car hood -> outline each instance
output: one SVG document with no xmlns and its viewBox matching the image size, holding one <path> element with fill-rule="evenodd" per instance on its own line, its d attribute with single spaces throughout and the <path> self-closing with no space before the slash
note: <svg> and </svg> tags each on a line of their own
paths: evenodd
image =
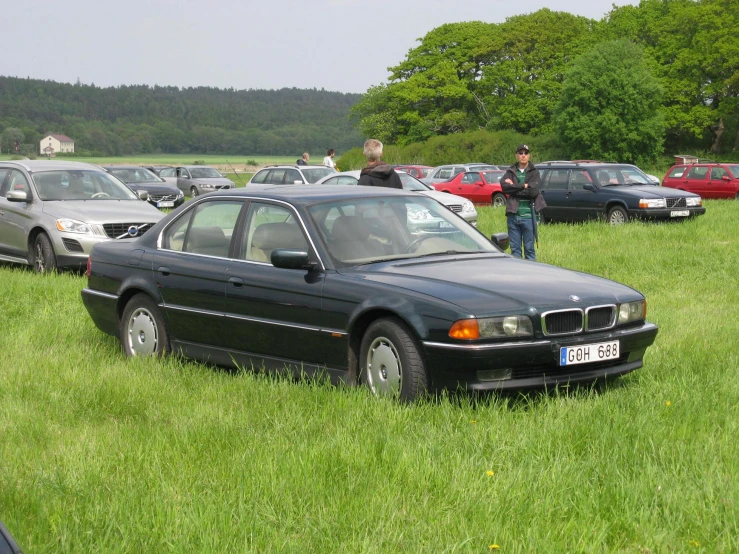
<svg viewBox="0 0 739 554">
<path fill-rule="evenodd" d="M 228 185 L 235 186 L 234 182 L 230 179 L 221 177 L 222 178 L 193 178 L 189 180 L 191 181 L 201 183 L 217 185 Z"/>
<path fill-rule="evenodd" d="M 147 202 L 139 200 L 84 200 L 80 201 L 50 201 L 44 203 L 43 212 L 48 215 L 57 218 L 67 218 L 89 223 L 102 223 L 155 222 L 160 220 L 165 215 Z"/>
<path fill-rule="evenodd" d="M 430 197 L 447 206 L 452 205 L 462 205 L 469 200 L 467 199 L 453 194 L 437 191 L 433 191 L 430 190 L 426 191 L 415 191 Z"/>
<path fill-rule="evenodd" d="M 339 271 L 345 275 L 411 290 L 452 303 L 479 317 L 509 313 L 527 313 L 533 308 L 538 314 L 552 309 L 575 308 L 637 300 L 643 298 L 641 294 L 628 286 L 596 276 L 536 262 L 526 261 L 503 254 L 444 255 L 438 258 L 396 261 L 369 265 Z M 580 300 L 573 300 L 573 295 Z"/>
<path fill-rule="evenodd" d="M 625 186 L 609 186 L 604 188 L 607 190 L 616 189 L 620 191 L 626 192 L 634 196 L 638 195 L 643 198 L 670 198 L 691 197 L 698 196 L 698 195 L 684 191 L 656 185 L 629 185 Z"/>
<path fill-rule="evenodd" d="M 126 185 L 134 191 L 145 190 L 151 194 L 172 194 L 176 195 L 180 193 L 180 190 L 176 187 L 163 183 L 150 183 L 131 183 Z"/>
</svg>

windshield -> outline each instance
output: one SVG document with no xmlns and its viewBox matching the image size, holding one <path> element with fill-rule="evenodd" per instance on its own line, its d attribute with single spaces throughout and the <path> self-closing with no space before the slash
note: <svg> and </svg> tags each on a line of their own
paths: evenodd
<svg viewBox="0 0 739 554">
<path fill-rule="evenodd" d="M 400 177 L 403 189 L 413 191 L 421 191 L 436 190 L 431 187 L 419 181 L 419 180 L 408 174 L 400 171 L 396 171 Z"/>
<path fill-rule="evenodd" d="M 102 171 L 84 170 L 60 170 L 58 171 L 46 171 L 33 174 L 33 179 L 37 193 L 40 199 L 45 201 L 92 200 L 139 200 L 138 196 L 116 178 Z"/>
<path fill-rule="evenodd" d="M 189 169 L 192 179 L 209 178 L 219 178 L 223 177 L 216 169 L 208 167 L 201 168 L 191 168 Z"/>
<path fill-rule="evenodd" d="M 393 196 L 342 199 L 313 205 L 308 210 L 328 251 L 337 267 L 349 267 L 385 261 L 458 253 L 474 254 L 483 252 L 496 253 L 501 252 L 473 227 L 444 206 L 429 197 L 415 195 L 411 197 Z"/>
<path fill-rule="evenodd" d="M 125 183 L 157 183 L 164 181 L 150 171 L 144 168 L 109 168 L 108 171 L 113 175 Z"/>
<path fill-rule="evenodd" d="M 319 180 L 328 175 L 335 173 L 335 170 L 327 167 L 318 166 L 314 168 L 302 168 L 302 172 L 307 182 L 312 184 L 317 182 Z"/>
<path fill-rule="evenodd" d="M 637 167 L 629 165 L 620 165 L 616 166 L 603 166 L 589 169 L 588 172 L 593 180 L 601 186 L 626 185 L 654 185 L 653 181 L 643 172 Z"/>
</svg>

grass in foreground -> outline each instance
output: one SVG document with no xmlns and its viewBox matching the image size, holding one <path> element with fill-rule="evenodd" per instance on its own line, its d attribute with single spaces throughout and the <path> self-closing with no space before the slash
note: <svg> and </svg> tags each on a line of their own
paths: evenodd
<svg viewBox="0 0 739 554">
<path fill-rule="evenodd" d="M 319 382 L 301 383 L 244 372 L 230 372 L 177 359 L 124 359 L 116 341 L 93 328 L 79 297 L 85 278 L 68 274 L 42 277 L 8 266 L 0 267 L 0 313 L 4 314 L 0 350 L 0 515 L 26 552 L 488 552 L 496 544 L 501 552 L 731 552 L 739 550 L 739 467 L 739 394 L 736 311 L 739 306 L 737 203 L 715 201 L 701 219 L 672 224 L 586 225 L 546 225 L 541 228 L 539 260 L 620 280 L 647 294 L 650 320 L 661 325 L 656 344 L 647 353 L 644 368 L 601 389 L 543 395 L 470 397 L 462 393 L 407 407 L 374 399 L 363 389 L 338 389 Z M 502 210 L 482 208 L 480 224 L 486 234 L 506 230 Z"/>
</svg>

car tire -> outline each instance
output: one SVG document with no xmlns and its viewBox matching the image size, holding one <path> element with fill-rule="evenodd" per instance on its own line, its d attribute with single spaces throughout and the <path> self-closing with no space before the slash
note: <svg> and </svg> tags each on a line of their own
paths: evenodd
<svg viewBox="0 0 739 554">
<path fill-rule="evenodd" d="M 52 244 L 48 236 L 44 233 L 39 233 L 34 240 L 32 254 L 32 267 L 36 273 L 47 273 L 55 271 L 57 267 L 56 259 Z"/>
<path fill-rule="evenodd" d="M 381 318 L 370 324 L 361 341 L 359 369 L 361 382 L 368 387 L 373 394 L 379 397 L 393 397 L 406 402 L 412 402 L 426 395 L 429 385 L 428 372 L 418 343 L 413 334 L 399 318 Z"/>
<path fill-rule="evenodd" d="M 492 205 L 495 207 L 504 207 L 506 204 L 506 198 L 504 194 L 500 193 L 494 193 L 492 196 Z"/>
<path fill-rule="evenodd" d="M 627 211 L 623 207 L 619 206 L 615 206 L 609 210 L 607 218 L 608 223 L 612 225 L 616 225 L 626 223 L 630 220 Z"/>
<path fill-rule="evenodd" d="M 199 192 L 196 186 L 192 186 L 190 189 L 190 195 L 193 197 L 197 197 L 199 194 Z"/>
<path fill-rule="evenodd" d="M 128 357 L 149 355 L 162 356 L 168 353 L 170 349 L 168 333 L 160 309 L 148 294 L 139 293 L 132 297 L 126 305 L 120 324 L 120 339 L 124 352 Z"/>
</svg>

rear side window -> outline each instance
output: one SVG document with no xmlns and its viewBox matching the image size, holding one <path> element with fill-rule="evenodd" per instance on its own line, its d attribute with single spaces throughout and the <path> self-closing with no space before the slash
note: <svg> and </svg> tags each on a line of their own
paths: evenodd
<svg viewBox="0 0 739 554">
<path fill-rule="evenodd" d="M 708 167 L 704 166 L 693 166 L 688 172 L 686 176 L 687 179 L 705 179 L 706 175 L 708 171 Z"/>
<path fill-rule="evenodd" d="M 267 170 L 263 170 L 259 172 L 252 178 L 251 183 L 261 184 L 265 182 L 265 179 L 269 171 Z"/>
<path fill-rule="evenodd" d="M 677 166 L 672 169 L 668 175 L 669 178 L 678 178 L 682 177 L 685 172 L 686 167 L 684 166 Z"/>
</svg>

